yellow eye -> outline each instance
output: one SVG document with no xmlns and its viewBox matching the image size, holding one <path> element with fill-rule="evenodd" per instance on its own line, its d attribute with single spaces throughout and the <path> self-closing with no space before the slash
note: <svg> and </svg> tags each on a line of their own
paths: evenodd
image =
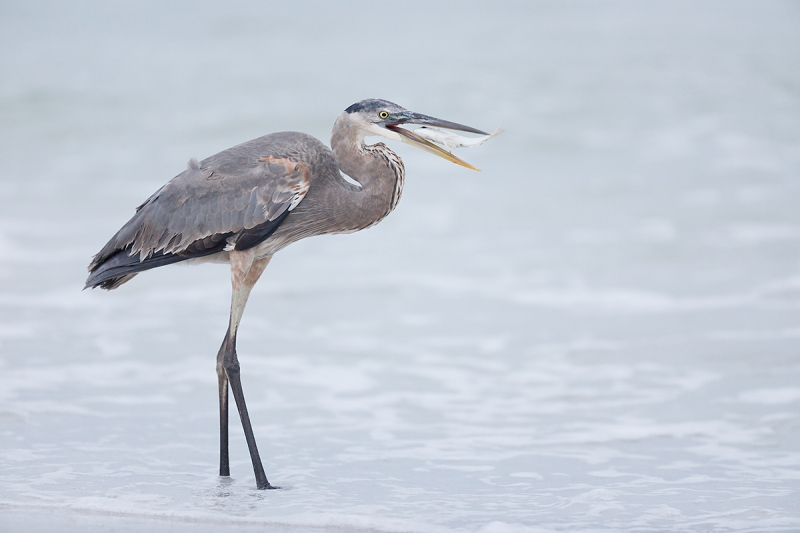
<svg viewBox="0 0 800 533">
<path fill-rule="evenodd" d="M 382 119 L 384 119 L 388 118 L 389 114 L 387 111 L 382 111 L 379 113 L 379 117 Z"/>
</svg>

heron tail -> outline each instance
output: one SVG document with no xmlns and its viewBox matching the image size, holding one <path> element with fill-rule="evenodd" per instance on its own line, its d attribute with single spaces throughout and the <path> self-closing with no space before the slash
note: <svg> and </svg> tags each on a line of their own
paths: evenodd
<svg viewBox="0 0 800 533">
<path fill-rule="evenodd" d="M 84 289 L 100 287 L 109 291 L 116 288 L 133 278 L 137 273 L 154 268 L 179 262 L 191 258 L 173 254 L 165 254 L 158 252 L 141 262 L 138 254 L 130 255 L 128 249 L 118 251 L 99 261 L 93 261 Z"/>
</svg>

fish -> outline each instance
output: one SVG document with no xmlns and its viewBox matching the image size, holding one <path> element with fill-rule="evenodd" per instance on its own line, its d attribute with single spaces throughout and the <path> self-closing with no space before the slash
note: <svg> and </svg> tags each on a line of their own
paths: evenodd
<svg viewBox="0 0 800 533">
<path fill-rule="evenodd" d="M 491 134 L 475 137 L 465 137 L 453 133 L 440 130 L 440 129 L 423 126 L 414 130 L 414 133 L 427 140 L 433 142 L 443 145 L 449 150 L 461 147 L 472 147 L 477 146 L 502 133 L 505 130 L 498 128 Z"/>
</svg>

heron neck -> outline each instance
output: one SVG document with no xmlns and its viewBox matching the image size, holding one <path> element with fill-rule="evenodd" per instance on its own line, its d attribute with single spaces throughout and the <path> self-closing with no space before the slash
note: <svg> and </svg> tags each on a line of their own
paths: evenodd
<svg viewBox="0 0 800 533">
<path fill-rule="evenodd" d="M 358 204 L 359 210 L 371 217 L 369 225 L 376 223 L 394 209 L 400 198 L 404 182 L 404 170 L 403 163 L 397 155 L 382 143 L 366 146 L 363 135 L 357 126 L 344 119 L 340 118 L 334 127 L 331 140 L 331 145 L 338 168 L 361 185 L 361 189 L 354 191 L 353 201 Z"/>
</svg>

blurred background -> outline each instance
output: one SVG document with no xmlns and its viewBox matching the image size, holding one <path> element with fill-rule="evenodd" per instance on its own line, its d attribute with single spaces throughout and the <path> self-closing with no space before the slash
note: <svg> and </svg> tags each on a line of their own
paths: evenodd
<svg viewBox="0 0 800 533">
<path fill-rule="evenodd" d="M 0 10 L 0 506 L 8 531 L 272 530 L 485 531 L 797 530 L 800 526 L 800 345 L 800 4 L 796 2 L 347 2 L 2 2 Z M 396 213 L 368 232 L 303 240 L 278 254 L 253 292 L 238 340 L 244 386 L 268 478 L 283 491 L 257 492 L 239 424 L 232 426 L 232 479 L 218 479 L 215 354 L 226 330 L 230 290 L 227 266 L 171 267 L 147 272 L 114 292 L 82 291 L 88 261 L 150 194 L 196 159 L 273 131 L 302 130 L 327 142 L 335 118 L 345 107 L 368 97 L 389 99 L 410 109 L 504 135 L 457 155 L 484 170 L 477 174 L 404 145 L 393 144 L 408 169 L 405 192 Z"/>
</svg>

